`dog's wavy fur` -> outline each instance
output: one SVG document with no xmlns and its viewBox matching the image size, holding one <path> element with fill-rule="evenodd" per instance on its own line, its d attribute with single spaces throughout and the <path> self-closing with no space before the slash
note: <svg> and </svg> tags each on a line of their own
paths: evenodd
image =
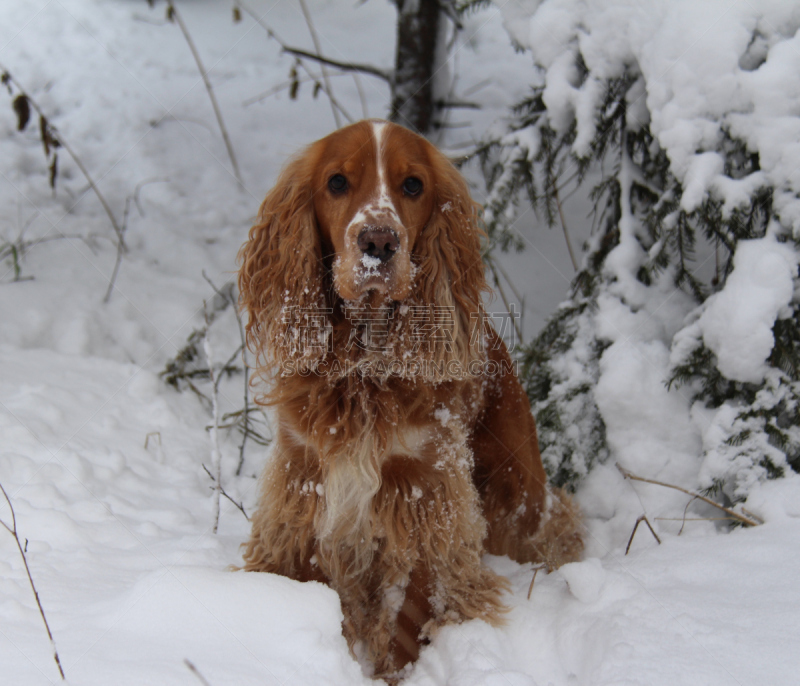
<svg viewBox="0 0 800 686">
<path fill-rule="evenodd" d="M 381 122 L 361 122 L 317 142 L 291 160 L 268 195 L 240 253 L 240 304 L 248 311 L 247 342 L 257 356 L 256 377 L 268 387 L 257 400 L 277 407 L 277 443 L 262 478 L 260 503 L 244 556 L 246 569 L 327 583 L 339 593 L 345 618 L 343 628 L 351 647 L 360 642 L 378 677 L 392 675 L 418 656 L 419 647 L 440 624 L 474 618 L 501 624 L 508 582 L 480 564 L 483 552 L 509 556 L 521 562 L 545 562 L 551 569 L 578 557 L 582 549 L 579 513 L 564 492 L 547 487 L 527 398 L 515 375 L 464 371 L 510 368 L 510 359 L 499 337 L 486 322 L 481 298 L 486 289 L 481 258 L 478 210 L 461 175 L 432 145 L 402 128 Z M 426 202 L 391 190 L 399 232 L 408 231 L 409 283 L 395 274 L 400 300 L 365 289 L 362 300 L 381 304 L 380 312 L 392 318 L 377 350 L 352 345 L 354 323 L 347 317 L 341 272 L 335 263 L 350 244 L 328 226 L 327 201 L 330 157 L 342 156 L 342 169 L 368 168 L 372 159 L 411 168 L 422 178 Z M 431 307 L 450 308 L 437 345 L 419 345 L 411 315 Z M 404 374 L 409 361 L 425 362 L 424 373 Z M 353 182 L 352 193 L 371 184 L 369 175 Z"/>
</svg>

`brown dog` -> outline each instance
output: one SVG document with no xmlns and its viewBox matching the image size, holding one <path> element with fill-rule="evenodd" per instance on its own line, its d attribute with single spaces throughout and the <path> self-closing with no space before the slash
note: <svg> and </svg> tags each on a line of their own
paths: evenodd
<svg viewBox="0 0 800 686">
<path fill-rule="evenodd" d="M 545 562 L 551 569 L 578 557 L 583 548 L 579 515 L 566 494 L 547 487 L 528 399 L 515 374 L 505 345 L 487 322 L 481 299 L 485 289 L 477 208 L 459 172 L 429 142 L 401 127 L 382 121 L 364 121 L 340 130 L 315 143 L 289 163 L 261 207 L 259 218 L 241 252 L 240 293 L 249 315 L 248 340 L 257 357 L 257 372 L 272 388 L 260 401 L 277 406 L 277 443 L 263 477 L 261 500 L 245 555 L 245 569 L 328 583 L 341 596 L 345 634 L 351 646 L 360 641 L 378 676 L 391 676 L 418 656 L 420 646 L 440 624 L 472 618 L 501 622 L 506 581 L 480 564 L 484 551 L 522 562 Z"/>
</svg>

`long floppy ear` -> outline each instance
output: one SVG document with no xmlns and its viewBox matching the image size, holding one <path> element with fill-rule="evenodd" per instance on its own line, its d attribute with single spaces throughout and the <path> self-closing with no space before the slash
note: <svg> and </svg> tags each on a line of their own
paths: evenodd
<svg viewBox="0 0 800 686">
<path fill-rule="evenodd" d="M 248 311 L 247 336 L 248 347 L 257 355 L 256 368 L 264 375 L 269 368 L 289 361 L 302 362 L 313 367 L 313 360 L 323 358 L 330 328 L 324 290 L 321 247 L 312 200 L 314 150 L 313 146 L 290 161 L 260 207 L 257 223 L 250 230 L 248 239 L 239 252 L 238 258 L 241 263 L 239 274 L 240 306 Z"/>
<path fill-rule="evenodd" d="M 466 182 L 458 171 L 440 152 L 431 146 L 431 163 L 434 173 L 437 198 L 432 218 L 419 237 L 414 251 L 418 258 L 417 293 L 423 302 L 438 308 L 447 308 L 454 312 L 453 323 L 450 336 L 455 345 L 454 358 L 463 365 L 483 358 L 483 331 L 485 316 L 482 297 L 487 289 L 481 252 L 481 237 L 485 235 L 479 224 L 481 206 L 472 200 Z"/>
</svg>

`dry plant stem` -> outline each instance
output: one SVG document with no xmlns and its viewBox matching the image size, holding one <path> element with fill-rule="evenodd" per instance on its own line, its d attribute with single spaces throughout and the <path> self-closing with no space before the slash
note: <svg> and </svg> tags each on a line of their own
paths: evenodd
<svg viewBox="0 0 800 686">
<path fill-rule="evenodd" d="M 1 63 L 0 72 L 8 75 L 8 79 L 27 100 L 39 116 L 47 121 L 50 129 L 55 135 L 59 143 L 69 155 L 82 173 L 104 209 L 110 220 L 117 237 L 120 250 L 126 250 L 122 228 L 118 223 L 108 203 L 96 184 L 88 170 L 72 148 L 57 129 L 52 125 L 38 104 Z"/>
<path fill-rule="evenodd" d="M 691 518 L 687 517 L 654 517 L 654 521 L 678 521 L 682 522 L 699 521 L 731 521 L 733 518 L 725 516 L 726 517 L 695 517 Z"/>
<path fill-rule="evenodd" d="M 188 659 L 184 659 L 184 663 L 187 667 L 197 678 L 203 686 L 211 686 L 207 679 L 202 675 L 194 664 Z"/>
<path fill-rule="evenodd" d="M 222 496 L 229 500 L 235 507 L 241 511 L 247 521 L 250 521 L 249 517 L 246 512 L 244 508 L 242 503 L 238 502 L 231 497 L 220 484 L 219 489 Z M 203 464 L 203 469 L 208 475 L 215 484 L 216 480 L 213 474 L 209 471 L 207 467 Z"/>
<path fill-rule="evenodd" d="M 226 364 L 224 368 L 227 369 L 232 363 L 233 358 L 241 352 L 242 358 L 244 381 L 244 404 L 243 408 L 244 418 L 244 427 L 242 441 L 239 447 L 239 462 L 235 474 L 240 477 L 244 462 L 245 448 L 250 431 L 249 378 L 249 366 L 247 363 L 247 353 L 246 336 L 239 309 L 234 299 L 220 290 L 203 271 L 203 276 L 206 281 L 218 295 L 229 300 L 234 309 L 236 316 L 240 337 L 241 343 L 240 347 Z"/>
<path fill-rule="evenodd" d="M 26 573 L 30 583 L 41 617 L 42 617 L 51 646 L 56 664 L 62 680 L 66 681 L 65 675 L 62 667 L 59 655 L 57 651 L 54 639 L 47 620 L 36 588 L 29 567 L 24 549 L 21 543 L 17 532 L 15 511 L 9 497 L 1 483 L 0 489 L 10 509 L 12 520 L 12 525 L 10 528 L 5 521 L 0 520 L 0 524 L 14 537 L 16 543 L 23 561 Z"/>
<path fill-rule="evenodd" d="M 232 165 L 235 177 L 241 189 L 244 187 L 243 181 L 241 175 L 234 151 L 217 101 L 209 78 L 193 40 L 180 14 L 174 4 L 169 0 L 168 3 L 172 16 L 175 20 L 183 34 L 192 54 L 202 78 L 210 100 Z"/>
<path fill-rule="evenodd" d="M 121 247 L 122 243 L 120 241 L 117 246 L 117 252 L 114 266 L 107 290 L 103 299 L 103 303 L 106 304 L 110 301 L 111 296 L 115 287 L 115 283 L 118 275 L 121 264 L 123 252 Z M 123 221 L 121 227 L 121 236 L 123 236 L 127 228 L 127 224 L 131 201 L 131 197 L 127 197 L 123 215 Z"/>
<path fill-rule="evenodd" d="M 147 450 L 149 445 L 150 439 L 152 438 L 156 441 L 158 446 L 162 446 L 161 439 L 161 434 L 159 431 L 147 433 L 144 444 L 144 449 Z"/>
<path fill-rule="evenodd" d="M 258 24 L 267 32 L 268 37 L 274 40 L 280 45 L 283 50 L 287 50 L 287 45 L 263 20 L 256 12 L 241 0 L 233 0 L 236 7 L 245 12 Z M 324 84 L 321 84 L 323 90 L 331 102 L 348 122 L 353 123 L 355 120 L 344 108 L 333 95 L 332 91 Z M 306 65 L 300 59 L 299 63 L 311 80 L 317 82 L 316 76 L 310 72 Z M 247 101 L 245 101 L 245 105 L 251 104 L 256 101 L 268 96 L 271 92 L 266 95 L 258 96 Z"/>
<path fill-rule="evenodd" d="M 220 514 L 221 472 L 221 455 L 218 436 L 219 416 L 217 380 L 213 365 L 213 357 L 209 334 L 210 325 L 207 308 L 204 301 L 204 312 L 206 320 L 206 331 L 203 341 L 205 354 L 207 359 L 213 392 L 212 397 L 212 423 L 210 428 L 211 452 L 214 484 L 213 508 L 214 520 L 213 533 L 217 533 L 219 524 Z"/>
<path fill-rule="evenodd" d="M 577 272 L 579 268 L 575 257 L 563 211 L 562 204 L 559 196 L 558 187 L 554 185 L 553 192 L 556 202 L 563 231 L 569 255 L 575 272 Z"/>
<path fill-rule="evenodd" d="M 527 596 L 527 600 L 530 600 L 536 577 L 539 571 L 544 568 L 544 564 L 534 568 L 534 572 L 528 591 Z"/>
<path fill-rule="evenodd" d="M 678 533 L 678 536 L 680 536 L 684 530 L 687 517 L 688 509 L 692 503 L 697 499 L 693 497 L 687 503 L 684 509 L 683 517 L 683 521 Z"/>
<path fill-rule="evenodd" d="M 322 51 L 318 36 L 305 0 L 299 0 L 302 12 L 308 27 L 317 54 L 322 55 Z M 328 92 L 332 91 L 326 67 L 322 63 L 321 68 L 322 79 Z M 338 110 L 331 101 L 331 108 L 335 123 L 337 129 L 341 127 L 341 121 Z"/>
<path fill-rule="evenodd" d="M 353 72 L 352 76 L 358 93 L 362 110 L 362 115 L 364 119 L 368 119 L 369 117 L 367 102 L 360 76 L 357 72 Z"/>
<path fill-rule="evenodd" d="M 758 526 L 761 522 L 757 521 L 753 518 L 749 518 L 730 509 L 702 495 L 690 491 L 681 487 L 655 480 L 644 478 L 633 474 L 616 463 L 617 468 L 625 478 L 642 482 L 661 486 L 677 490 L 689 496 L 700 500 L 721 510 L 737 521 L 746 526 Z"/>
<path fill-rule="evenodd" d="M 625 555 L 628 554 L 634 538 L 636 532 L 640 523 L 643 521 L 646 523 L 652 534 L 660 546 L 661 541 L 651 525 L 650 525 L 649 521 L 645 515 L 642 515 L 637 519 L 630 537 L 626 548 Z"/>
</svg>

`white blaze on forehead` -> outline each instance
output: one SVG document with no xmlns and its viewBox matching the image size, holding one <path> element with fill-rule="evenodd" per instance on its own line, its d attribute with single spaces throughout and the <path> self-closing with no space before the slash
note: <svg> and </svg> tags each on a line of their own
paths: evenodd
<svg viewBox="0 0 800 686">
<path fill-rule="evenodd" d="M 387 181 L 387 172 L 385 164 L 384 145 L 384 137 L 386 126 L 386 122 L 372 121 L 373 135 L 375 141 L 376 169 L 378 181 L 377 198 L 371 205 L 379 209 L 391 212 L 398 221 L 396 210 L 390 196 Z"/>
<path fill-rule="evenodd" d="M 377 183 L 375 188 L 364 206 L 360 207 L 350 221 L 346 230 L 346 235 L 351 235 L 353 230 L 359 230 L 364 226 L 376 224 L 387 220 L 402 227 L 402 223 L 391 198 L 387 181 L 388 175 L 385 162 L 384 145 L 386 122 L 375 121 L 371 122 L 375 149 L 375 159 Z"/>
</svg>

